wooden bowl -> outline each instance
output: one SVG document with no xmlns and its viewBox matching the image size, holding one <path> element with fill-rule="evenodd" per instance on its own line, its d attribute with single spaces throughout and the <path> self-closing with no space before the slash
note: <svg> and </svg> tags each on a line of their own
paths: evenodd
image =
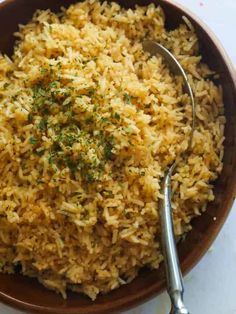
<svg viewBox="0 0 236 314">
<path fill-rule="evenodd" d="M 225 52 L 215 37 L 204 24 L 191 13 L 177 4 L 173 4 L 171 0 L 152 1 L 161 5 L 165 12 L 168 28 L 173 28 L 178 25 L 184 15 L 191 21 L 197 32 L 201 46 L 201 53 L 206 63 L 220 74 L 220 83 L 223 87 L 224 93 L 225 112 L 227 120 L 225 132 L 225 146 L 224 165 L 222 173 L 215 184 L 215 201 L 209 204 L 206 212 L 201 216 L 193 220 L 193 229 L 188 235 L 185 242 L 179 244 L 178 248 L 182 270 L 185 274 L 195 265 L 209 248 L 224 223 L 232 204 L 236 189 L 236 87 L 234 70 Z M 69 292 L 67 300 L 63 300 L 61 296 L 45 288 L 35 280 L 19 275 L 6 275 L 0 274 L 0 298 L 2 302 L 31 313 L 78 314 L 88 314 L 109 313 L 121 311 L 137 305 L 160 293 L 165 287 L 165 279 L 163 264 L 157 271 L 143 270 L 134 281 L 106 295 L 100 295 L 94 303 L 85 296 Z M 75 1 L 69 0 L 5 0 L 0 6 L 0 51 L 11 55 L 14 41 L 13 34 L 17 29 L 18 23 L 25 23 L 29 20 L 36 9 L 44 9 L 49 8 L 56 12 L 62 5 L 66 6 Z M 135 4 L 146 5 L 152 0 L 119 0 L 118 2 L 126 7 L 131 7 Z"/>
</svg>

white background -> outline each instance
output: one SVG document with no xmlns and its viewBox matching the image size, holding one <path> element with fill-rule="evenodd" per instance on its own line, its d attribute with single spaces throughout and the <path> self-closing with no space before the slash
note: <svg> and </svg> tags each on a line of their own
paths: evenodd
<svg viewBox="0 0 236 314">
<path fill-rule="evenodd" d="M 218 237 L 209 251 L 200 262 L 184 279 L 185 285 L 185 300 L 191 314 L 236 314 L 236 201 L 227 221 Z M 178 0 L 178 2 L 186 6 L 200 17 L 215 33 L 221 41 L 236 68 L 236 0 Z M 164 293 L 145 304 L 122 314 L 168 314 L 170 307 L 167 295 Z M 22 312 L 17 311 L 0 304 L 0 314 L 21 314 Z"/>
</svg>

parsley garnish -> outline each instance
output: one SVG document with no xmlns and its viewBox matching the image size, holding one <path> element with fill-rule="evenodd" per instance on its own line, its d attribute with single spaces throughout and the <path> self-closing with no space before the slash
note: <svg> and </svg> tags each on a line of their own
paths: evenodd
<svg viewBox="0 0 236 314">
<path fill-rule="evenodd" d="M 33 117 L 31 113 L 29 113 L 28 116 L 28 122 L 32 123 L 31 122 L 33 121 Z"/>
<path fill-rule="evenodd" d="M 41 74 L 44 75 L 49 71 L 45 68 L 41 68 L 40 71 Z"/>
<path fill-rule="evenodd" d="M 108 143 L 105 143 L 104 150 L 104 156 L 106 160 L 110 160 L 112 158 L 113 154 L 112 152 L 113 146 L 110 142 L 106 142 Z"/>
<path fill-rule="evenodd" d="M 131 102 L 132 97 L 127 93 L 125 91 L 124 96 L 125 100 L 129 105 Z"/>
<path fill-rule="evenodd" d="M 95 89 L 91 88 L 90 90 L 89 88 L 88 95 L 89 97 L 93 97 L 95 94 Z"/>
<path fill-rule="evenodd" d="M 58 81 L 54 81 L 50 83 L 50 87 L 53 88 L 57 87 L 59 83 Z"/>
<path fill-rule="evenodd" d="M 38 126 L 38 127 L 41 131 L 45 131 L 47 128 L 47 123 L 48 125 L 47 119 L 43 118 L 42 118 L 39 123 Z"/>
<path fill-rule="evenodd" d="M 5 89 L 10 85 L 9 83 L 5 83 L 3 86 L 4 90 Z"/>
<path fill-rule="evenodd" d="M 30 137 L 28 142 L 32 145 L 35 145 L 37 143 L 37 139 L 32 136 L 33 137 Z"/>
<path fill-rule="evenodd" d="M 113 116 L 115 119 L 120 120 L 120 116 L 116 111 Z"/>
</svg>

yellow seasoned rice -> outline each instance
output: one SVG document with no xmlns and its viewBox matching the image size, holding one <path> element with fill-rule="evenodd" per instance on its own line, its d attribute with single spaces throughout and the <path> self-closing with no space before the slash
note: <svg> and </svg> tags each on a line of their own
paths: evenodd
<svg viewBox="0 0 236 314">
<path fill-rule="evenodd" d="M 206 209 L 207 202 L 213 200 L 212 183 L 221 172 L 222 164 L 225 117 L 223 113 L 222 90 L 211 81 L 213 73 L 201 60 L 197 38 L 193 28 L 184 23 L 172 31 L 165 30 L 165 17 L 161 8 L 152 5 L 125 10 L 117 4 L 88 0 L 68 7 L 58 14 L 48 11 L 37 11 L 29 24 L 19 27 L 18 38 L 12 59 L 0 54 L 0 271 L 10 273 L 20 268 L 24 275 L 35 277 L 48 288 L 58 291 L 65 297 L 67 288 L 82 292 L 94 300 L 98 293 L 105 293 L 131 281 L 142 267 L 158 268 L 162 258 L 160 247 L 160 225 L 157 201 L 161 198 L 160 185 L 164 172 L 187 146 L 191 127 L 191 108 L 188 96 L 183 94 L 181 79 L 172 75 L 160 56 L 151 57 L 141 49 L 143 38 L 155 39 L 173 52 L 186 71 L 194 92 L 197 105 L 197 118 L 192 151 L 186 162 L 181 159 L 172 178 L 173 188 L 173 216 L 176 235 L 180 236 L 191 229 L 190 220 Z"/>
</svg>

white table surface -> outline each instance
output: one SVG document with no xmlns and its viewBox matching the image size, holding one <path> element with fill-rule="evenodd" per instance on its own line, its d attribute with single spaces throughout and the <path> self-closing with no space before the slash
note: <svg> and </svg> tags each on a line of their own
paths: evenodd
<svg viewBox="0 0 236 314">
<path fill-rule="evenodd" d="M 185 300 L 188 307 L 192 314 L 236 314 L 236 218 L 236 201 L 227 221 L 218 237 L 209 251 L 200 262 L 184 279 L 185 285 Z M 186 6 L 199 16 L 215 33 L 221 41 L 236 68 L 236 0 L 178 0 L 178 2 Z M 170 307 L 167 295 L 163 294 L 144 304 L 132 310 L 122 313 L 125 314 L 167 314 Z M 22 314 L 22 312 L 12 309 L 0 303 L 0 314 Z"/>
</svg>

